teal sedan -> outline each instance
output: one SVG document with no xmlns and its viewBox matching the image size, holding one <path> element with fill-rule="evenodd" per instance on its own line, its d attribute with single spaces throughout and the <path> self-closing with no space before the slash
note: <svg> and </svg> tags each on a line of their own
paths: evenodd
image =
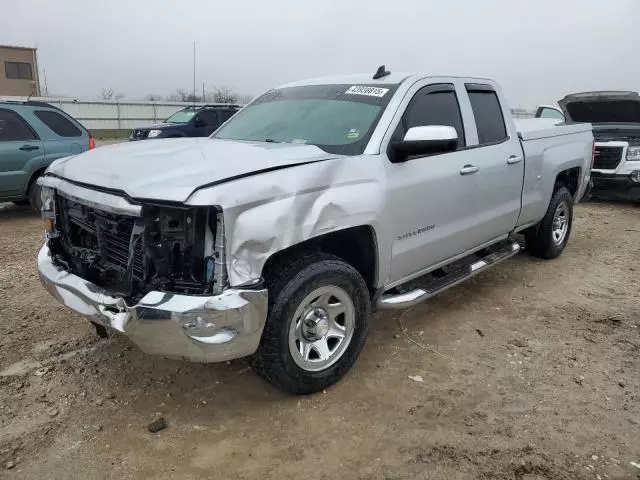
<svg viewBox="0 0 640 480">
<path fill-rule="evenodd" d="M 94 140 L 83 126 L 63 111 L 47 103 L 32 101 L 19 102 L 9 101 L 0 101 L 0 202 L 12 201 L 19 204 L 30 204 L 39 211 L 41 205 L 40 192 L 37 180 L 51 163 L 58 159 L 78 154 L 95 147 Z"/>
</svg>

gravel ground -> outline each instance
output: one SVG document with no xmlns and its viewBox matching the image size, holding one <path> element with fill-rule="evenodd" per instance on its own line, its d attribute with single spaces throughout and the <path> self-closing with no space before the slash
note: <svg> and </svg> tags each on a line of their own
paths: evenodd
<svg viewBox="0 0 640 480">
<path fill-rule="evenodd" d="M 256 378 L 243 360 L 207 366 L 145 356 L 123 336 L 98 339 L 89 323 L 51 300 L 38 281 L 33 261 L 43 238 L 39 220 L 27 208 L 0 204 L 0 306 L 0 478 L 51 479 L 136 478 L 347 479 L 639 479 L 640 473 L 640 312 L 637 301 L 640 270 L 640 208 L 631 204 L 579 204 L 572 237 L 564 256 L 554 261 L 540 261 L 521 255 L 413 309 L 393 314 L 377 314 L 367 345 L 351 373 L 327 392 L 305 397 L 288 397 Z M 168 428 L 150 434 L 147 425 L 161 414 Z"/>
</svg>

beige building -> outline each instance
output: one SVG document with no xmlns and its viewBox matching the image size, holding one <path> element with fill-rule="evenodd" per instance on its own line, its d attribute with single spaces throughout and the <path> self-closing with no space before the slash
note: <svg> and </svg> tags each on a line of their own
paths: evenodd
<svg viewBox="0 0 640 480">
<path fill-rule="evenodd" d="M 0 96 L 40 96 L 37 62 L 37 49 L 26 47 L 8 46 L 0 45 Z"/>
</svg>

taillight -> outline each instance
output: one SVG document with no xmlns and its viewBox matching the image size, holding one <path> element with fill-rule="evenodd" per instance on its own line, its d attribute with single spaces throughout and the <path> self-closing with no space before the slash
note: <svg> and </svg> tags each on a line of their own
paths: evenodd
<svg viewBox="0 0 640 480">
<path fill-rule="evenodd" d="M 89 143 L 89 150 L 94 149 L 96 147 L 95 140 L 91 137 L 90 136 Z"/>
</svg>

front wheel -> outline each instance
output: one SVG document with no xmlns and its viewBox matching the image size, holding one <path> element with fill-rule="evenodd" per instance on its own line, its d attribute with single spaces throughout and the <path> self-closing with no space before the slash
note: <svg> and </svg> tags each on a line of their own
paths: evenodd
<svg viewBox="0 0 640 480">
<path fill-rule="evenodd" d="M 39 213 L 41 210 L 42 205 L 41 192 L 41 187 L 37 183 L 38 177 L 34 179 L 29 187 L 28 196 L 29 202 L 32 208 Z"/>
<path fill-rule="evenodd" d="M 573 199 L 567 188 L 563 186 L 558 186 L 553 194 L 547 211 L 545 215 L 538 225 L 532 227 L 525 232 L 525 237 L 527 249 L 530 254 L 537 257 L 547 259 L 552 259 L 558 257 L 563 251 L 568 241 L 571 231 L 573 216 Z"/>
<path fill-rule="evenodd" d="M 370 298 L 367 287 L 361 276 L 354 268 L 337 257 L 321 253 L 309 253 L 275 267 L 266 279 L 269 289 L 269 313 L 258 350 L 252 359 L 252 366 L 259 375 L 278 388 L 293 394 L 308 394 L 320 391 L 336 383 L 352 366 L 362 350 L 366 337 L 371 316 Z"/>
</svg>

